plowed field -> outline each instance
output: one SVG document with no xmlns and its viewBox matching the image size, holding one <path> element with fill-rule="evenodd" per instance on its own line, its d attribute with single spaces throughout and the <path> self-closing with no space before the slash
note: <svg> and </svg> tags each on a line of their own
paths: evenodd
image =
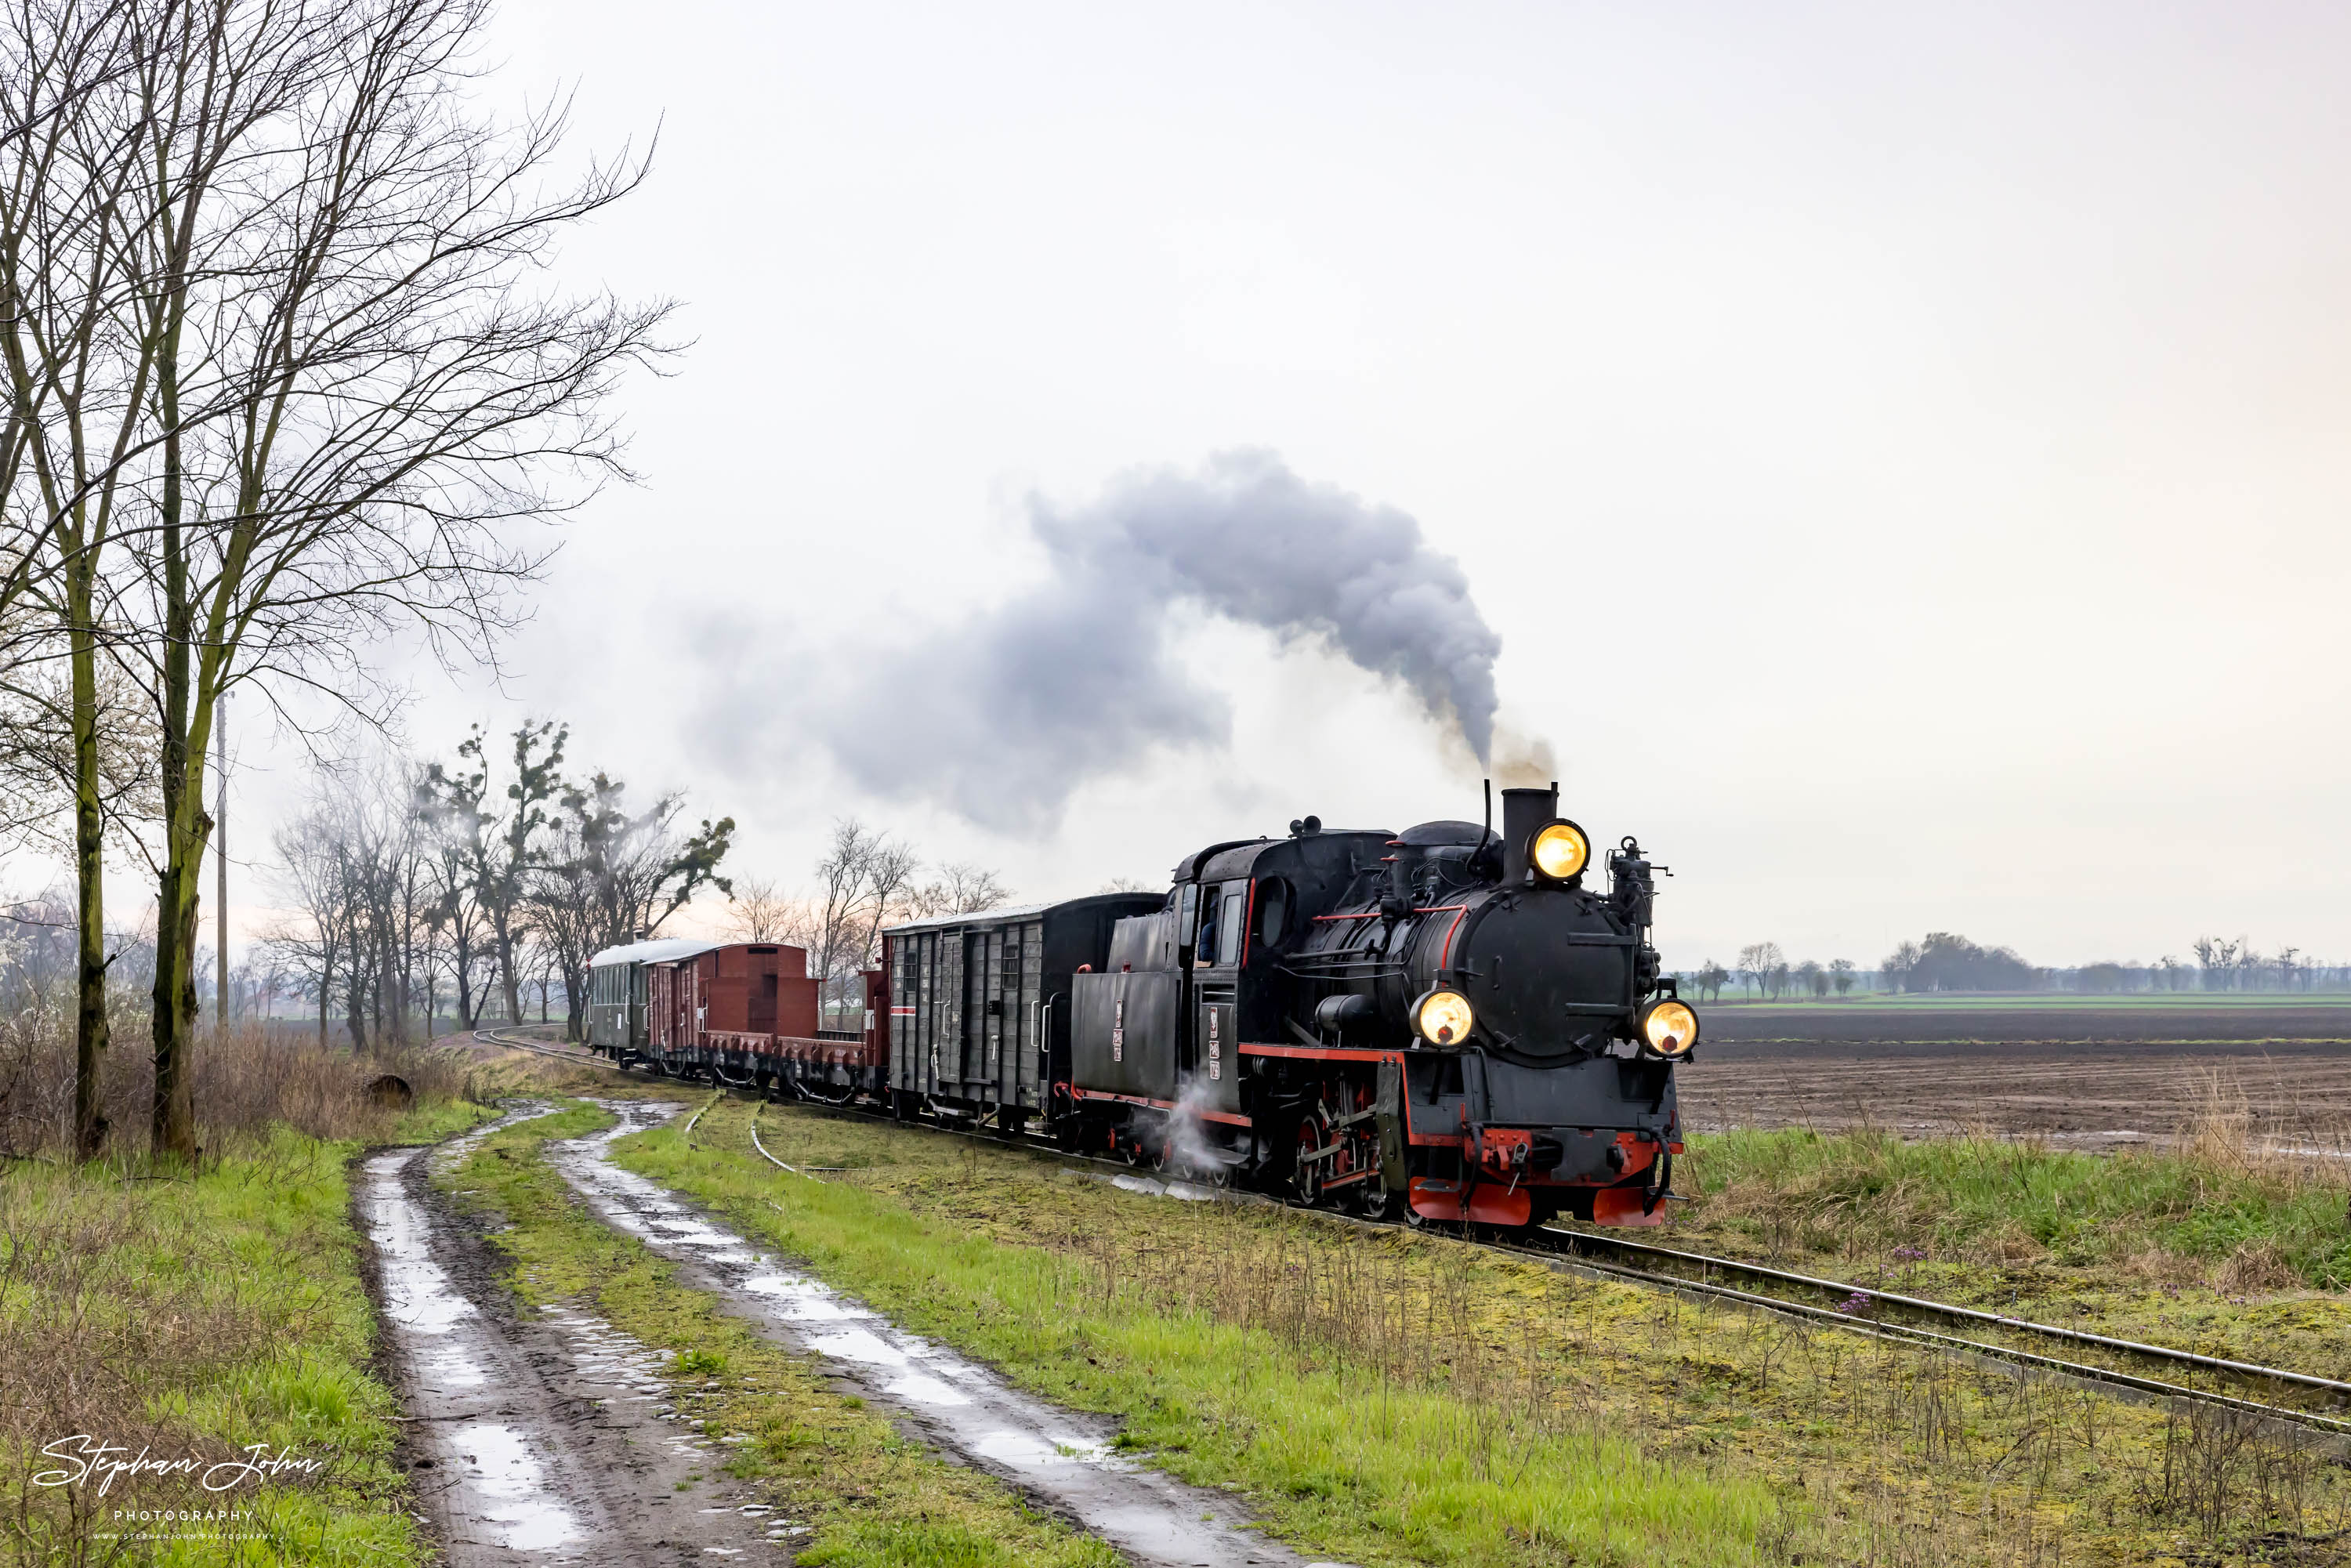
<svg viewBox="0 0 2351 1568">
<path fill-rule="evenodd" d="M 2172 1136 L 2213 1115 L 2240 1115 L 2265 1140 L 2351 1150 L 2351 1000 L 2015 1001 L 1984 1001 L 1708 1007 L 1701 1058 L 1682 1071 L 1683 1107 L 1694 1127 L 1871 1124 L 1916 1134 L 1980 1129 L 2093 1146 Z"/>
</svg>

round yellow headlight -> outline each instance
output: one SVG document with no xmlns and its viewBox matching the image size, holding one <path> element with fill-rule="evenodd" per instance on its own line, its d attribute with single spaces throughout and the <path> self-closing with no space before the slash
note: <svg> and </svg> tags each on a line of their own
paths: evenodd
<svg viewBox="0 0 2351 1568">
<path fill-rule="evenodd" d="M 1537 832 L 1530 848 L 1530 857 L 1536 870 L 1545 877 L 1563 882 L 1581 873 L 1589 862 L 1590 845 L 1583 831 L 1573 822 L 1562 821 L 1550 823 Z"/>
<path fill-rule="evenodd" d="M 1700 1027 L 1693 1009 L 1677 999 L 1663 998 L 1652 1003 L 1640 1016 L 1639 1029 L 1644 1045 L 1655 1054 L 1670 1059 L 1684 1056 L 1695 1046 Z"/>
<path fill-rule="evenodd" d="M 1425 996 L 1415 1009 L 1415 1024 L 1423 1038 L 1431 1043 L 1440 1045 L 1458 1044 L 1467 1039 L 1474 1024 L 1474 1012 L 1467 999 L 1457 992 L 1440 989 Z"/>
</svg>

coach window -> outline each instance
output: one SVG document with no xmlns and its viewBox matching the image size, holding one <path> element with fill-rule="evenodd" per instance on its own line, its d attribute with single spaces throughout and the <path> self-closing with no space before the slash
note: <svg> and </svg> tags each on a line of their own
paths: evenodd
<svg viewBox="0 0 2351 1568">
<path fill-rule="evenodd" d="M 1245 880 L 1223 884 L 1222 906 L 1217 918 L 1217 950 L 1216 961 L 1217 967 L 1231 967 L 1238 962 L 1246 929 L 1249 883 Z"/>
</svg>

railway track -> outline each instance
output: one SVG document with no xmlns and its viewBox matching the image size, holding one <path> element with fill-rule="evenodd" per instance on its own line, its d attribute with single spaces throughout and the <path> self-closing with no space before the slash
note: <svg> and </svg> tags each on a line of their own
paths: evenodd
<svg viewBox="0 0 2351 1568">
<path fill-rule="evenodd" d="M 1523 1240 L 1508 1240 L 1455 1227 L 1443 1228 L 1466 1244 L 1644 1286 L 1725 1301 L 1817 1325 L 2001 1362 L 2102 1386 L 2129 1396 L 2186 1400 L 2339 1437 L 2351 1436 L 2351 1382 L 2033 1322 L 1952 1303 L 1578 1228 L 1541 1227 Z M 988 1130 L 906 1122 L 860 1108 L 812 1101 L 797 1103 L 823 1113 L 1022 1149 L 1074 1168 L 1132 1173 L 1127 1163 L 1062 1150 L 1035 1138 Z M 478 1038 L 549 1057 L 623 1071 L 606 1058 L 517 1036 L 511 1030 L 484 1030 Z M 2269 1399 L 2174 1380 L 2195 1375 L 2243 1389 L 2274 1391 Z M 1333 1213 L 1329 1217 L 1375 1228 L 1398 1224 Z M 1280 1203 L 1268 1195 L 1230 1192 L 1235 1200 Z M 2081 1360 L 2086 1351 L 2128 1365 Z M 757 1095 L 748 1086 L 721 1085 L 737 1094 Z M 2274 1402 L 2279 1393 L 2294 1397 L 2293 1405 Z"/>
<path fill-rule="evenodd" d="M 1528 1243 L 1488 1243 L 1505 1250 L 1541 1258 L 1573 1253 L 1588 1270 L 1645 1285 L 1730 1301 L 1843 1330 L 2005 1362 L 2141 1396 L 2188 1400 L 2339 1436 L 2351 1436 L 2351 1384 L 2294 1371 L 2031 1322 L 1968 1307 L 1793 1273 L 1743 1260 L 1685 1252 L 1587 1232 L 1545 1227 Z M 2192 1375 L 2294 1395 L 2298 1402 L 2288 1405 L 2172 1380 Z M 2030 1348 L 2031 1343 L 2088 1347 L 2143 1366 L 2143 1371 Z M 1707 1276 L 1718 1274 L 1808 1291 L 1815 1298 L 1804 1301 L 1774 1291 L 1742 1289 Z M 2007 1343 L 1924 1326 L 1920 1321 L 1953 1326 L 1980 1326 L 2028 1343 Z M 1672 1268 L 1643 1267 L 1618 1260 L 1646 1253 L 1672 1262 Z M 1836 1296 L 1835 1305 L 1820 1304 L 1822 1296 Z"/>
</svg>

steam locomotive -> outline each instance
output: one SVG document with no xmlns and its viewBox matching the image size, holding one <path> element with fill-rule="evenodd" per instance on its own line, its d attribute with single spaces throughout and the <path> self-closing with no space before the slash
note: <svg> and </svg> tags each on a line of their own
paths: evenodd
<svg viewBox="0 0 2351 1568">
<path fill-rule="evenodd" d="M 1239 1183 L 1382 1218 L 1524 1226 L 1562 1215 L 1607 1225 L 1657 1224 L 1679 1146 L 1673 1068 L 1697 1048 L 1700 1023 L 1648 942 L 1658 869 L 1630 837 L 1605 856 L 1606 891 L 1586 885 L 1594 849 L 1582 827 L 1557 815 L 1557 788 L 1504 789 L 1501 827 L 1444 820 L 1394 832 L 1327 830 L 1307 816 L 1283 838 L 1218 842 L 1180 861 L 1166 895 L 1121 894 L 908 922 L 884 931 L 883 968 L 868 972 L 862 1030 L 821 1030 L 802 954 L 778 945 L 642 944 L 597 955 L 590 1010 L 590 1044 L 622 1063 L 1045 1140 L 1217 1184 Z"/>
</svg>

